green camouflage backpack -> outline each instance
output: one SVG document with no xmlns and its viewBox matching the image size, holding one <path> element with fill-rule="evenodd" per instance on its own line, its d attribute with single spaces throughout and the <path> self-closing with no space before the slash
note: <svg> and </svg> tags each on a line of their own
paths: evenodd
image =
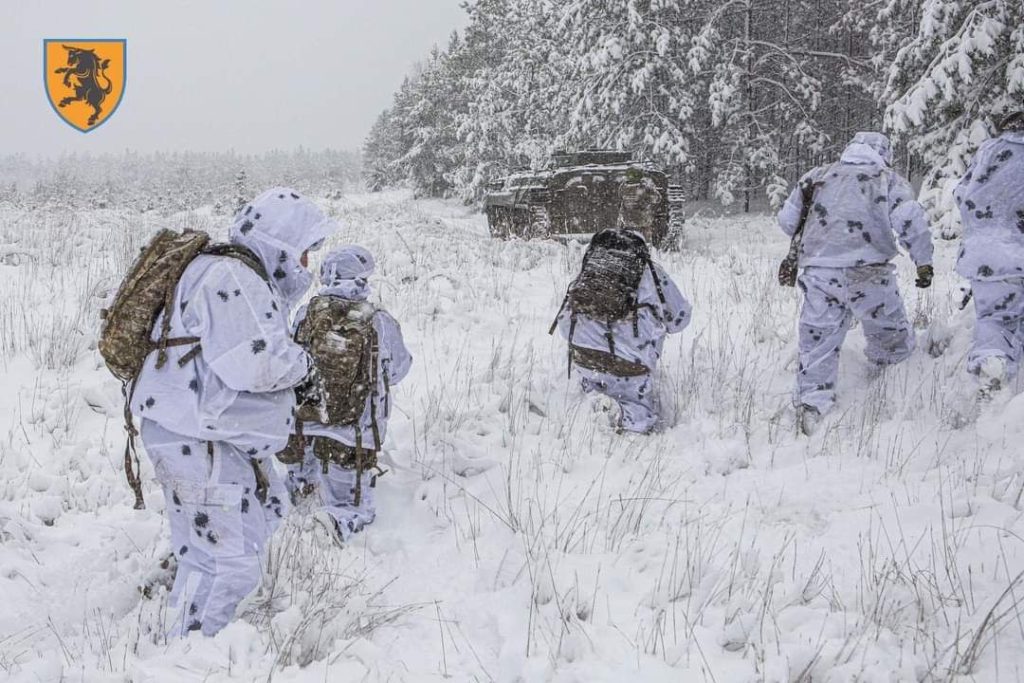
<svg viewBox="0 0 1024 683">
<path fill-rule="evenodd" d="M 333 296 L 321 295 L 313 298 L 308 306 L 306 315 L 296 330 L 295 340 L 310 353 L 320 375 L 324 392 L 322 411 L 314 406 L 300 405 L 297 413 L 299 420 L 336 425 L 357 425 L 366 408 L 367 399 L 377 390 L 379 352 L 377 332 L 373 324 L 376 309 L 368 303 L 346 301 Z"/>
<path fill-rule="evenodd" d="M 190 230 L 180 234 L 165 228 L 159 232 L 141 252 L 121 284 L 110 307 L 101 311 L 102 324 L 98 348 L 108 368 L 122 382 L 131 382 L 137 377 L 150 353 L 159 347 L 151 340 L 154 323 L 162 310 L 171 308 L 176 287 L 186 267 L 208 244 L 211 238 L 204 232 Z M 177 340 L 169 340 L 165 331 L 158 345 L 162 350 L 177 344 Z M 169 327 L 170 317 L 165 315 L 165 328 Z"/>
<path fill-rule="evenodd" d="M 136 497 L 135 509 L 144 508 L 139 478 L 132 468 L 132 454 L 138 466 L 134 443 L 136 433 L 130 409 L 130 402 L 134 384 L 148 357 L 154 351 L 158 352 L 157 369 L 163 367 L 167 359 L 166 349 L 175 346 L 193 345 L 193 349 L 178 362 L 182 366 L 198 354 L 200 339 L 196 337 L 170 338 L 171 315 L 164 315 L 158 341 L 152 341 L 153 328 L 161 312 L 172 309 L 177 286 L 185 269 L 200 254 L 235 257 L 257 272 L 264 280 L 268 280 L 265 269 L 254 253 L 242 246 L 225 244 L 211 245 L 209 236 L 206 232 L 189 230 L 179 233 L 164 228 L 143 249 L 119 287 L 110 308 L 101 310 L 101 327 L 98 349 L 108 368 L 122 383 L 122 392 L 125 397 L 125 428 L 128 434 L 125 455 L 126 477 Z"/>
</svg>

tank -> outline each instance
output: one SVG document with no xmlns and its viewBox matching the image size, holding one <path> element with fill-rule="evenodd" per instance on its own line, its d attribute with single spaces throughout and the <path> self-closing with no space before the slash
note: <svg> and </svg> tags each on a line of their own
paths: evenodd
<svg viewBox="0 0 1024 683">
<path fill-rule="evenodd" d="M 633 153 L 607 150 L 583 150 L 574 152 L 555 152 L 544 170 L 511 174 L 490 184 L 484 202 L 491 235 L 500 239 L 586 236 L 619 224 L 620 188 L 627 179 L 627 172 L 635 169 L 646 185 L 655 187 L 661 201 L 652 207 L 650 225 L 641 228 L 649 242 L 660 246 L 669 234 L 682 228 L 682 193 L 680 188 L 669 185 L 666 174 L 653 164 L 636 160 Z"/>
</svg>

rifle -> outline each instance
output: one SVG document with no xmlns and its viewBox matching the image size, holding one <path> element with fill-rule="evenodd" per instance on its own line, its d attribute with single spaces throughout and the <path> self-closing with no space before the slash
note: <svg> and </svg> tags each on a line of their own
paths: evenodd
<svg viewBox="0 0 1024 683">
<path fill-rule="evenodd" d="M 788 254 L 780 265 L 778 275 L 779 285 L 786 287 L 792 287 L 796 286 L 799 264 L 799 255 L 803 233 L 813 200 L 814 184 L 813 180 L 809 178 L 801 186 L 801 193 L 802 203 L 800 215 L 796 229 L 792 237 Z"/>
</svg>

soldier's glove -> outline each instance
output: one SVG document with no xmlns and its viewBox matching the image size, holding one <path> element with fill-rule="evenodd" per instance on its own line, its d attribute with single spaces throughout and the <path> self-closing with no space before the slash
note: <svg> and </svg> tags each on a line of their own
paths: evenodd
<svg viewBox="0 0 1024 683">
<path fill-rule="evenodd" d="M 304 437 L 294 434 L 290 435 L 287 443 L 284 449 L 276 454 L 277 459 L 283 464 L 288 465 L 294 465 L 302 463 L 305 456 L 306 440 Z"/>
<path fill-rule="evenodd" d="M 326 414 L 325 394 L 322 379 L 316 366 L 311 364 L 305 378 L 294 388 L 296 399 L 296 413 L 299 420 L 322 422 L 322 416 Z"/>
<path fill-rule="evenodd" d="M 934 274 L 933 265 L 923 265 L 917 267 L 917 278 L 915 282 L 917 288 L 922 289 L 926 289 L 931 286 Z"/>
</svg>

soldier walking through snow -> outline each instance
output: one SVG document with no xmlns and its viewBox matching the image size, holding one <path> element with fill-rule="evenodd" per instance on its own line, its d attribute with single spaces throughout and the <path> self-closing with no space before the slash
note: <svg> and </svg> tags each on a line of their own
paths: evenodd
<svg viewBox="0 0 1024 683">
<path fill-rule="evenodd" d="M 307 376 L 309 364 L 306 352 L 290 338 L 288 314 L 313 280 L 306 268 L 306 253 L 337 229 L 312 202 L 285 188 L 275 188 L 259 196 L 239 213 L 230 229 L 231 254 L 202 252 L 184 270 L 171 301 L 154 328 L 153 339 L 158 341 L 167 314 L 169 338 L 188 341 L 148 355 L 134 390 L 131 409 L 141 420 L 141 437 L 164 493 L 178 567 L 171 595 L 172 635 L 197 630 L 212 636 L 230 621 L 239 602 L 258 585 L 261 575 L 259 553 L 287 510 L 287 494 L 272 465 L 272 456 L 284 446 L 292 428 L 295 386 Z"/>
<path fill-rule="evenodd" d="M 811 434 L 821 417 L 835 405 L 840 349 L 855 316 L 862 323 L 867 344 L 865 354 L 878 368 L 901 362 L 915 349 L 914 333 L 907 318 L 897 284 L 896 269 L 890 262 L 897 254 L 897 242 L 907 250 L 917 267 L 917 287 L 928 288 L 932 280 L 932 245 L 928 221 L 908 182 L 891 168 L 891 143 L 882 133 L 857 133 L 836 164 L 813 169 L 802 178 L 778 215 L 780 228 L 798 244 L 799 285 L 805 296 L 799 323 L 799 363 L 795 398 L 802 430 Z"/>
<path fill-rule="evenodd" d="M 656 427 L 658 416 L 652 374 L 660 358 L 665 335 L 681 332 L 690 322 L 690 306 L 666 272 L 651 260 L 647 244 L 638 233 L 619 229 L 603 230 L 594 236 L 584 256 L 580 274 L 572 283 L 551 330 L 558 329 L 569 345 L 569 374 L 576 367 L 584 393 L 597 392 L 611 397 L 621 408 L 617 427 L 630 432 L 647 433 Z"/>
<path fill-rule="evenodd" d="M 367 302 L 371 291 L 368 280 L 375 270 L 374 258 L 366 249 L 355 245 L 340 247 L 326 256 L 320 271 L 321 291 L 296 315 L 296 340 L 309 350 L 323 382 L 325 406 L 300 406 L 296 434 L 280 458 L 290 463 L 288 485 L 296 499 L 313 493 L 319 508 L 312 517 L 335 541 L 344 542 L 374 520 L 377 459 L 385 438 L 391 407 L 391 388 L 407 376 L 412 360 L 404 342 L 399 323 L 388 313 Z"/>
<path fill-rule="evenodd" d="M 981 394 L 986 397 L 1016 376 L 1024 346 L 1024 111 L 1018 111 L 1004 118 L 1000 125 L 1000 134 L 982 145 L 954 193 L 962 217 L 963 235 L 956 271 L 971 281 L 976 317 L 973 346 L 968 358 L 968 370 L 979 377 Z"/>
</svg>

